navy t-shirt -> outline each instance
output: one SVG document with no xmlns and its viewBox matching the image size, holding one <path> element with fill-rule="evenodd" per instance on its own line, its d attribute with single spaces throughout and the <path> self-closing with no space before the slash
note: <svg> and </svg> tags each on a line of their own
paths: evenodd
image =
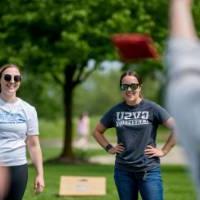
<svg viewBox="0 0 200 200">
<path fill-rule="evenodd" d="M 107 128 L 115 128 L 117 136 L 117 143 L 122 143 L 126 149 L 121 153 L 116 155 L 115 166 L 120 169 L 124 169 L 128 171 L 145 171 L 153 168 L 160 165 L 160 160 L 158 157 L 148 158 L 149 157 L 143 153 L 147 145 L 156 146 L 156 138 L 157 130 L 158 126 L 167 120 L 170 116 L 166 110 L 157 104 L 151 101 L 144 99 L 139 104 L 132 106 L 128 105 L 124 102 L 119 103 L 113 107 L 101 118 L 100 122 Z"/>
</svg>

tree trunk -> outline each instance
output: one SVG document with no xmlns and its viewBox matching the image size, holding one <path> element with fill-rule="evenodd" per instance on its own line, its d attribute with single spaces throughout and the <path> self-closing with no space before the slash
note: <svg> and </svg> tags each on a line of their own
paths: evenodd
<svg viewBox="0 0 200 200">
<path fill-rule="evenodd" d="M 60 156 L 60 159 L 67 162 L 68 161 L 73 161 L 74 159 L 74 155 L 72 149 L 72 129 L 73 131 L 72 124 L 72 113 L 73 107 L 72 109 L 73 103 L 73 78 L 72 80 L 73 74 L 73 67 L 66 67 L 66 69 L 64 73 L 65 77 L 65 82 L 63 88 L 63 92 L 64 96 L 63 101 L 64 99 L 64 118 L 65 122 L 64 139 L 63 148 L 62 152 Z"/>
</svg>

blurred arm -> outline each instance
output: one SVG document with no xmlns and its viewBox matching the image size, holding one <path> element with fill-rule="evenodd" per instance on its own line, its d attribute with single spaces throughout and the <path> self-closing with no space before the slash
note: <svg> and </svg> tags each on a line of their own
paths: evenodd
<svg viewBox="0 0 200 200">
<path fill-rule="evenodd" d="M 193 21 L 191 10 L 192 0 L 171 0 L 170 15 L 170 33 L 171 37 L 178 37 L 195 40 L 197 39 L 197 37 Z"/>
<path fill-rule="evenodd" d="M 163 125 L 168 128 L 171 132 L 166 142 L 162 148 L 162 150 L 165 156 L 168 152 L 169 152 L 176 143 L 174 130 L 175 126 L 175 122 L 173 118 L 169 118 Z"/>
</svg>

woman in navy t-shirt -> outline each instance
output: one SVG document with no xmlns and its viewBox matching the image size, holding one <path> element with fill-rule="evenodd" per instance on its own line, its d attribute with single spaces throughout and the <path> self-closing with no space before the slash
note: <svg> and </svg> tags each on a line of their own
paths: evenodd
<svg viewBox="0 0 200 200">
<path fill-rule="evenodd" d="M 114 177 L 120 199 L 121 200 L 137 200 L 139 191 L 143 200 L 163 200 L 163 194 L 162 181 L 160 171 L 160 159 L 158 158 L 165 156 L 175 144 L 175 140 L 173 132 L 174 125 L 174 121 L 165 109 L 153 102 L 142 98 L 141 91 L 142 80 L 137 74 L 130 71 L 123 73 L 120 79 L 120 87 L 124 101 L 114 106 L 104 114 L 100 121 L 95 128 L 94 136 L 98 143 L 110 154 L 116 154 L 115 169 Z M 167 141 L 161 149 L 156 147 L 156 140 L 157 128 L 161 123 L 172 131 Z M 111 145 L 104 135 L 106 129 L 114 127 L 116 129 L 117 139 L 117 145 Z"/>
</svg>

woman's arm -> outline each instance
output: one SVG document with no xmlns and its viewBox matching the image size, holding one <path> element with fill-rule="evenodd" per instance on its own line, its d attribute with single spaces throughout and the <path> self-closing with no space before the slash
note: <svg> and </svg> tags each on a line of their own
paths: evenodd
<svg viewBox="0 0 200 200">
<path fill-rule="evenodd" d="M 93 134 L 94 137 L 99 144 L 111 154 L 113 154 L 120 153 L 124 151 L 124 148 L 122 144 L 117 144 L 115 147 L 111 145 L 110 144 L 106 138 L 105 139 L 104 132 L 106 131 L 106 127 L 105 127 L 100 123 L 99 122 L 96 126 L 96 127 Z M 108 150 L 107 148 L 108 146 Z"/>
<path fill-rule="evenodd" d="M 166 155 L 172 148 L 176 143 L 175 136 L 174 132 L 175 122 L 173 118 L 169 118 L 168 120 L 163 123 L 164 126 L 168 128 L 171 132 L 166 142 L 162 148 L 160 149 L 154 147 L 150 145 L 147 146 L 145 150 L 145 154 L 149 156 L 150 157 L 162 157 Z"/>
<path fill-rule="evenodd" d="M 196 40 L 197 38 L 197 37 L 193 21 L 191 12 L 191 8 L 192 0 L 171 0 L 170 11 L 169 15 L 170 17 L 170 35 L 173 37 L 177 37 Z"/>
<path fill-rule="evenodd" d="M 42 192 L 44 188 L 45 184 L 44 185 L 44 180 L 43 163 L 42 154 L 39 139 L 40 138 L 36 135 L 30 135 L 28 136 L 27 137 L 27 145 L 30 155 L 32 161 L 36 169 L 36 173 L 37 173 L 35 180 L 34 187 L 36 192 Z"/>
<path fill-rule="evenodd" d="M 171 132 L 166 142 L 162 148 L 162 150 L 165 156 L 174 146 L 175 146 L 176 142 L 174 128 L 175 130 L 175 122 L 173 118 L 169 118 L 163 125 L 168 128 Z"/>
</svg>

